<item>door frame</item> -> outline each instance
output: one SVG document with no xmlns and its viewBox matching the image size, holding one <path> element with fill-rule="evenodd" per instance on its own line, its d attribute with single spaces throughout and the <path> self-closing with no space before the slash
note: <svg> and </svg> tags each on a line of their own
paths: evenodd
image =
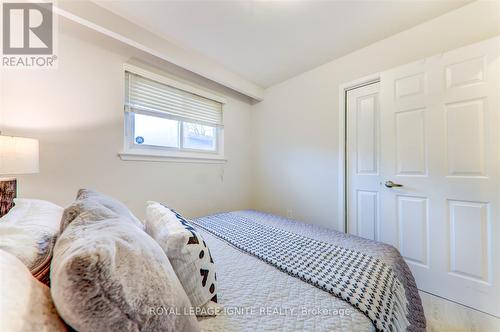
<svg viewBox="0 0 500 332">
<path fill-rule="evenodd" d="M 370 75 L 345 83 L 339 85 L 339 163 L 338 167 L 339 171 L 338 176 L 339 189 L 338 206 L 338 230 L 347 234 L 347 189 L 347 136 L 347 95 L 348 91 L 368 85 L 380 82 L 380 73 Z"/>
</svg>

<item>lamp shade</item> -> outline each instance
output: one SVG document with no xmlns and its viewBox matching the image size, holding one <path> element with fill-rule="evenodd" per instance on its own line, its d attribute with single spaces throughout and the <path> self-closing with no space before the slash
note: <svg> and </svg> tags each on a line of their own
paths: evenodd
<svg viewBox="0 0 500 332">
<path fill-rule="evenodd" d="M 0 136 L 0 174 L 21 174 L 38 173 L 39 169 L 39 140 L 27 138 L 6 136 Z"/>
</svg>

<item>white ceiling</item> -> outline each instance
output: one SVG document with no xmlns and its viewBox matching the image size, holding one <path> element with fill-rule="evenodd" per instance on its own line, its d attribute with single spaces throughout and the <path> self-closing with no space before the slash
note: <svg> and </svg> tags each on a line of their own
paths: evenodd
<svg viewBox="0 0 500 332">
<path fill-rule="evenodd" d="M 428 1 L 424 0 L 413 1 L 262 1 L 111 1 L 96 1 L 94 2 L 182 47 L 197 51 L 245 78 L 264 87 L 270 86 L 346 54 L 450 11 L 471 1 L 470 0 Z"/>
</svg>

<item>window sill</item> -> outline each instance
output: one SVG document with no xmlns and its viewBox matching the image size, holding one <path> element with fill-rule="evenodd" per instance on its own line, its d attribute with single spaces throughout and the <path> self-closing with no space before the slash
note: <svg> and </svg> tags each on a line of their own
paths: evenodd
<svg viewBox="0 0 500 332">
<path fill-rule="evenodd" d="M 164 162 L 193 163 L 198 163 L 221 164 L 228 162 L 223 156 L 215 155 L 210 155 L 193 153 L 171 154 L 161 154 L 149 153 L 137 152 L 119 152 L 118 154 L 121 160 L 126 161 L 141 161 Z"/>
</svg>

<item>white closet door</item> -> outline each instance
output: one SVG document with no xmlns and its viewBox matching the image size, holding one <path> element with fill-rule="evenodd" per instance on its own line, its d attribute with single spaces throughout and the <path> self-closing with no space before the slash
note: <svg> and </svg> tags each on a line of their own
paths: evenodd
<svg viewBox="0 0 500 332">
<path fill-rule="evenodd" d="M 347 213 L 348 217 L 347 231 L 352 234 L 371 239 L 377 240 L 379 231 L 380 201 L 380 180 L 379 176 L 380 170 L 380 135 L 379 120 L 380 116 L 379 101 L 379 82 L 348 91 L 347 106 L 347 134 L 348 186 L 349 190 L 347 199 L 348 205 Z"/>
<path fill-rule="evenodd" d="M 380 90 L 381 110 L 380 127 L 381 152 L 380 175 L 382 184 L 390 180 L 404 187 L 383 188 L 379 196 L 381 211 L 379 239 L 398 247 L 414 274 L 420 289 L 500 317 L 500 141 L 498 133 L 500 129 L 500 38 L 495 38 L 382 73 Z"/>
</svg>

